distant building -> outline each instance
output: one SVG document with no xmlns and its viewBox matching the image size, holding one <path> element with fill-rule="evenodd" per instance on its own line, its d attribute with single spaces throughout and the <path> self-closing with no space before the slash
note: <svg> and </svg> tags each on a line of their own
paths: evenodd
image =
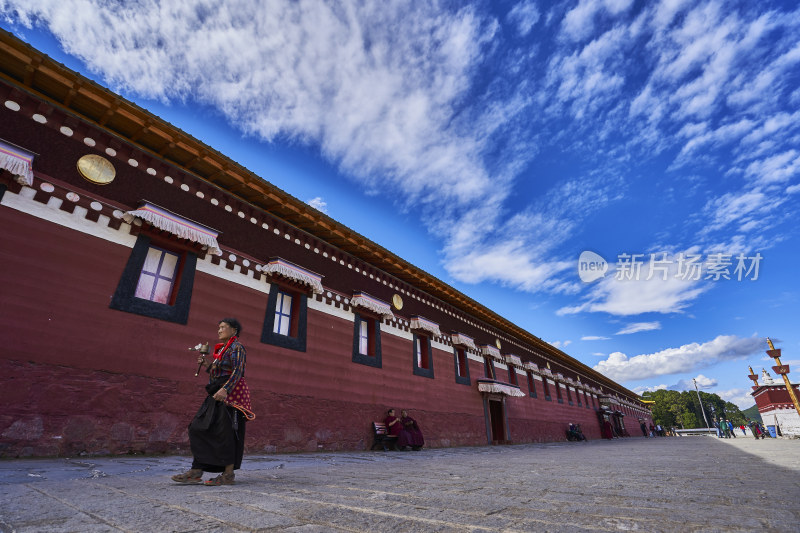
<svg viewBox="0 0 800 533">
<path fill-rule="evenodd" d="M 788 436 L 800 436 L 800 416 L 795 408 L 784 381 L 773 379 L 767 371 L 763 369 L 760 383 L 756 382 L 752 393 L 764 425 L 773 432 Z M 796 383 L 790 383 L 796 395 L 800 397 L 800 386 Z"/>
<path fill-rule="evenodd" d="M 563 440 L 569 423 L 581 424 L 587 438 L 599 438 L 602 418 L 611 419 L 621 436 L 625 434 L 624 418 L 652 418 L 637 395 L 380 246 L 274 186 L 170 124 L 56 62 L 7 33 L 0 31 L 0 302 L 4 403 L 0 419 L 0 456 L 185 451 L 188 447 L 186 427 L 200 400 L 204 377 L 195 377 L 196 354 L 187 348 L 214 340 L 218 320 L 231 316 L 241 320 L 247 355 L 247 378 L 257 419 L 247 426 L 247 448 L 255 452 L 366 449 L 372 444 L 372 421 L 383 419 L 388 408 L 409 409 L 422 428 L 429 447 Z"/>
</svg>

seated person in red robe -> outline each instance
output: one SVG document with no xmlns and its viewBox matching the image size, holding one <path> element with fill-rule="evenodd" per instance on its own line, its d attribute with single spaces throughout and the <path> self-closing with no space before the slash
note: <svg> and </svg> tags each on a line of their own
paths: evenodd
<svg viewBox="0 0 800 533">
<path fill-rule="evenodd" d="M 402 424 L 399 418 L 395 416 L 395 409 L 389 409 L 386 417 L 384 420 L 387 430 L 387 435 L 397 436 L 401 433 L 402 429 Z"/>
<path fill-rule="evenodd" d="M 424 445 L 424 439 L 421 431 L 416 421 L 408 415 L 407 410 L 402 410 L 401 413 L 400 423 L 402 424 L 402 429 L 398 437 L 398 441 L 397 445 L 398 449 L 403 450 L 409 445 L 413 451 L 419 451 Z"/>
</svg>

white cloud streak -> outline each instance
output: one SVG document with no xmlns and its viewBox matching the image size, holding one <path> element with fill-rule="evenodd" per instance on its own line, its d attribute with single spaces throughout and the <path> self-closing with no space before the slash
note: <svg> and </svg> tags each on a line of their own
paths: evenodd
<svg viewBox="0 0 800 533">
<path fill-rule="evenodd" d="M 648 331 L 657 330 L 661 329 L 661 324 L 657 321 L 652 322 L 643 322 L 633 323 L 628 325 L 617 332 L 616 335 L 623 335 L 636 333 L 644 331 Z"/>
<path fill-rule="evenodd" d="M 391 196 L 405 209 L 413 207 L 440 241 L 443 265 L 454 279 L 470 283 L 489 281 L 526 291 L 574 294 L 582 291 L 569 267 L 571 243 L 587 218 L 613 206 L 627 191 L 635 161 L 661 155 L 671 159 L 670 173 L 698 167 L 739 180 L 737 186 L 711 195 L 698 219 L 708 229 L 700 236 L 711 241 L 717 232 L 736 231 L 727 241 L 754 242 L 786 217 L 758 218 L 768 209 L 787 209 L 775 191 L 796 192 L 800 175 L 797 67 L 800 60 L 800 11 L 783 11 L 769 3 L 731 7 L 717 0 L 694 2 L 671 0 L 641 4 L 628 0 L 585 0 L 544 8 L 532 0 L 518 2 L 499 20 L 481 3 L 453 7 L 445 4 L 371 0 L 330 2 L 308 0 L 263 2 L 197 0 L 109 2 L 98 0 L 0 0 L 0 15 L 16 24 L 44 26 L 115 90 L 170 102 L 197 102 L 215 108 L 245 134 L 270 142 L 294 142 L 312 146 L 366 191 Z M 682 310 L 706 289 L 700 285 L 647 286 L 648 305 L 636 305 L 633 288 L 600 284 L 593 287 L 588 302 L 567 308 L 625 315 Z M 564 175 L 538 170 L 544 158 L 581 160 L 587 172 L 575 169 Z M 517 202 L 512 191 L 527 183 L 537 185 L 530 201 Z"/>
<path fill-rule="evenodd" d="M 721 335 L 712 340 L 704 343 L 694 343 L 683 345 L 677 348 L 669 348 L 650 354 L 642 354 L 630 357 L 620 352 L 611 353 L 607 359 L 596 364 L 594 369 L 614 380 L 625 381 L 651 378 L 658 376 L 691 372 L 722 361 L 743 359 L 763 351 L 764 339 L 758 337 L 742 338 L 732 335 Z"/>
</svg>

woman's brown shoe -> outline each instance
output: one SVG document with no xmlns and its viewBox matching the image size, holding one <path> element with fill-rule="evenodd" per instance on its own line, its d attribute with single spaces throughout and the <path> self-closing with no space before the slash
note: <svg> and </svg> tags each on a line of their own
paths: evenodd
<svg viewBox="0 0 800 533">
<path fill-rule="evenodd" d="M 235 473 L 223 473 L 204 482 L 205 486 L 210 486 L 231 485 L 235 484 Z"/>
<path fill-rule="evenodd" d="M 170 478 L 177 483 L 190 484 L 198 484 L 202 483 L 202 470 L 191 470 L 184 473 L 175 475 Z"/>
</svg>

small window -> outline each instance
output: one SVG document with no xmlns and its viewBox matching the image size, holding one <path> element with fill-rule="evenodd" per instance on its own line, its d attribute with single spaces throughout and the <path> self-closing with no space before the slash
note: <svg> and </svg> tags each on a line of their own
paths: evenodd
<svg viewBox="0 0 800 533">
<path fill-rule="evenodd" d="M 552 401 L 552 398 L 550 394 L 549 388 L 548 381 L 546 377 L 543 377 L 542 381 L 544 394 L 545 394 L 545 400 L 548 401 Z"/>
<path fill-rule="evenodd" d="M 163 320 L 183 324 L 187 323 L 193 285 L 197 255 L 191 248 L 169 239 L 142 232 L 138 236 L 110 304 L 109 308 Z"/>
<path fill-rule="evenodd" d="M 489 379 L 495 379 L 495 371 L 493 363 L 491 358 L 487 356 L 484 356 L 485 377 Z"/>
<path fill-rule="evenodd" d="M 306 352 L 307 312 L 307 294 L 293 287 L 272 282 L 270 286 L 270 292 L 268 297 L 264 323 L 262 330 L 261 342 L 302 352 Z"/>
<path fill-rule="evenodd" d="M 532 373 L 531 371 L 527 372 L 527 376 L 529 391 L 529 396 L 535 398 L 537 398 L 537 394 L 535 384 L 535 380 Z"/>
<path fill-rule="evenodd" d="M 181 256 L 177 254 L 155 246 L 150 246 L 147 253 L 139 278 L 134 296 L 142 299 L 164 304 L 174 303 L 174 288 Z"/>
<path fill-rule="evenodd" d="M 288 292 L 278 291 L 277 297 L 274 321 L 273 326 L 273 332 L 285 336 L 291 336 L 292 329 L 292 310 L 297 307 L 293 305 L 294 296 Z"/>
<path fill-rule="evenodd" d="M 414 333 L 412 341 L 413 355 L 413 373 L 423 377 L 434 378 L 433 360 L 431 352 L 431 340 L 429 336 L 419 333 Z"/>
<path fill-rule="evenodd" d="M 555 383 L 557 402 L 563 404 L 564 402 L 561 390 L 561 383 L 557 381 Z"/>
<path fill-rule="evenodd" d="M 509 377 L 509 382 L 510 384 L 518 386 L 517 376 L 515 367 L 509 363 L 508 367 Z"/>
<path fill-rule="evenodd" d="M 373 357 L 375 356 L 374 341 L 375 335 L 370 333 L 374 331 L 374 324 L 373 326 L 374 319 L 363 317 L 360 323 L 358 339 L 359 337 L 359 353 L 362 355 Z"/>
<path fill-rule="evenodd" d="M 424 336 L 417 336 L 415 340 L 415 350 L 417 367 L 424 370 L 428 370 L 430 367 L 427 338 Z"/>
<path fill-rule="evenodd" d="M 469 369 L 466 351 L 462 348 L 458 347 L 454 347 L 455 373 L 456 383 L 470 385 Z"/>
<path fill-rule="evenodd" d="M 354 323 L 354 331 L 352 357 L 353 362 L 378 368 L 382 368 L 382 360 L 380 330 L 380 320 L 375 317 L 360 313 L 356 313 Z"/>
</svg>

